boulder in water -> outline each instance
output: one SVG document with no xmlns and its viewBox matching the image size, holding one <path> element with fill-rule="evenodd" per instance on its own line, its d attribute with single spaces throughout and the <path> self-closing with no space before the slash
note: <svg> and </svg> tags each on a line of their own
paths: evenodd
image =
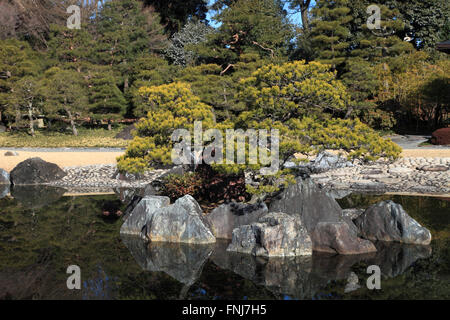
<svg viewBox="0 0 450 320">
<path fill-rule="evenodd" d="M 382 201 L 368 208 L 362 215 L 355 219 L 355 223 L 359 230 L 360 235 L 366 239 L 372 240 L 391 241 L 409 244 L 429 245 L 431 241 L 431 234 L 429 230 L 423 227 L 415 220 L 408 215 L 401 205 L 390 201 Z"/>
</svg>

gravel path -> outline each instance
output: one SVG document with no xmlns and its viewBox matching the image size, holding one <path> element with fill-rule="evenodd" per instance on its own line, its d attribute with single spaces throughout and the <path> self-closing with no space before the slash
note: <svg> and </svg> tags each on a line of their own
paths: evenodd
<svg viewBox="0 0 450 320">
<path fill-rule="evenodd" d="M 129 180 L 121 180 L 117 178 L 113 178 L 117 175 L 117 167 L 114 165 L 89 165 L 85 166 L 75 166 L 62 168 L 67 174 L 64 178 L 50 184 L 54 186 L 66 187 L 108 189 L 111 188 L 142 188 L 166 172 L 168 170 L 158 169 L 151 171 L 145 172 L 139 179 L 131 181 Z"/>
<path fill-rule="evenodd" d="M 450 146 L 430 145 L 421 146 L 419 145 L 425 142 L 428 142 L 431 136 L 423 135 L 390 135 L 385 138 L 390 138 L 393 142 L 397 144 L 405 150 L 412 149 L 430 150 L 441 149 L 446 149 L 450 150 Z"/>
<path fill-rule="evenodd" d="M 391 164 L 379 162 L 369 165 L 356 165 L 352 167 L 347 167 L 312 175 L 312 178 L 326 190 L 343 190 L 383 192 L 402 192 L 428 194 L 450 194 L 450 157 L 444 158 L 411 158 L 405 157 Z"/>
</svg>

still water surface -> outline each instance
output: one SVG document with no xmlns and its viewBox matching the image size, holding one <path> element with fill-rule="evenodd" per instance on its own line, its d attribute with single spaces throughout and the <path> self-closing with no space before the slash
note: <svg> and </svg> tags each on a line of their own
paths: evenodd
<svg viewBox="0 0 450 320">
<path fill-rule="evenodd" d="M 450 299 L 450 199 L 412 196 L 366 195 L 354 194 L 338 201 L 343 208 L 364 207 L 382 200 L 390 199 L 402 205 L 410 215 L 431 231 L 433 238 L 431 246 L 418 246 L 377 243 L 378 253 L 352 256 L 316 254 L 307 258 L 262 259 L 235 253 L 226 252 L 227 242 L 220 241 L 214 245 L 147 244 L 139 239 L 120 236 L 119 230 L 123 220 L 114 214 L 118 210 L 124 210 L 124 205 L 116 195 L 79 196 L 63 196 L 64 190 L 53 188 L 25 188 L 14 190 L 13 195 L 0 199 L 0 299 L 246 299 Z M 367 267 L 374 264 L 379 265 L 382 273 L 381 290 L 370 290 L 366 289 Z M 69 265 L 77 265 L 81 268 L 82 290 L 68 290 L 66 284 L 67 277 L 66 270 Z M 358 276 L 360 288 L 350 292 L 345 292 L 348 277 L 352 271 Z"/>
</svg>

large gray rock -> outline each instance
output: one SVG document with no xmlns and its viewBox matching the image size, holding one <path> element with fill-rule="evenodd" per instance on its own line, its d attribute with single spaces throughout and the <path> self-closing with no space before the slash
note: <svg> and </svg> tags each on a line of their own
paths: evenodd
<svg viewBox="0 0 450 320">
<path fill-rule="evenodd" d="M 314 244 L 314 250 L 318 251 L 343 254 L 358 254 L 370 252 L 375 252 L 376 250 L 375 246 L 369 241 L 356 237 L 346 222 L 319 222 L 316 226 L 315 230 L 311 233 L 311 239 Z"/>
<path fill-rule="evenodd" d="M 355 219 L 355 223 L 359 230 L 361 236 L 367 239 L 373 240 L 390 241 L 412 244 L 428 245 L 431 241 L 431 234 L 429 230 L 422 226 L 415 220 L 408 215 L 400 204 L 397 204 L 392 201 L 382 201 L 368 208 L 362 215 Z"/>
<path fill-rule="evenodd" d="M 187 195 L 176 200 L 174 204 L 156 210 L 151 218 L 148 222 L 146 228 L 146 235 L 149 240 L 153 242 L 177 242 L 201 244 L 208 243 L 214 243 L 216 239 L 213 234 L 208 220 L 203 215 L 202 209 L 192 196 Z"/>
<path fill-rule="evenodd" d="M 145 236 L 145 228 L 147 224 L 151 219 L 154 213 L 160 208 L 165 207 L 170 205 L 170 200 L 168 197 L 158 196 L 148 196 L 141 199 L 140 201 L 135 207 L 127 216 L 120 230 L 120 233 L 134 235 Z"/>
<path fill-rule="evenodd" d="M 232 241 L 227 250 L 232 251 L 250 254 L 257 256 L 274 257 L 282 257 L 312 255 L 312 245 L 310 237 L 306 229 L 298 216 L 293 216 L 283 213 L 268 213 L 259 219 L 259 222 L 248 225 L 244 225 L 233 230 Z"/>
<path fill-rule="evenodd" d="M 0 168 L 0 185 L 10 185 L 10 176 L 8 172 L 3 169 Z"/>
<path fill-rule="evenodd" d="M 231 239 L 233 230 L 238 227 L 244 225 L 248 225 L 258 221 L 262 216 L 268 212 L 268 208 L 264 202 L 260 202 L 253 204 L 248 204 L 232 202 L 227 204 L 223 204 L 211 211 L 211 212 L 207 217 L 212 227 L 213 234 L 218 238 Z"/>
<path fill-rule="evenodd" d="M 342 210 L 337 202 L 325 192 L 316 185 L 313 180 L 309 178 L 305 179 L 298 177 L 296 183 L 291 185 L 273 200 L 269 207 L 269 212 L 283 212 L 292 215 L 298 215 L 312 238 L 313 250 L 318 251 L 332 252 L 333 251 L 342 254 L 353 254 L 371 252 L 376 250 L 371 242 L 358 238 L 358 230 L 348 215 L 343 217 Z M 327 236 L 325 230 L 330 230 L 330 224 L 337 224 L 339 227 L 334 230 L 347 240 L 337 247 L 335 240 Z M 345 223 L 348 227 L 341 226 L 341 223 Z M 348 248 L 344 247 L 348 244 Z"/>
<path fill-rule="evenodd" d="M 11 182 L 15 185 L 30 185 L 46 183 L 58 180 L 66 176 L 65 172 L 55 164 L 51 163 L 45 161 L 40 158 L 36 157 L 37 158 L 30 158 L 20 163 L 12 170 L 10 174 L 11 178 Z"/>
</svg>

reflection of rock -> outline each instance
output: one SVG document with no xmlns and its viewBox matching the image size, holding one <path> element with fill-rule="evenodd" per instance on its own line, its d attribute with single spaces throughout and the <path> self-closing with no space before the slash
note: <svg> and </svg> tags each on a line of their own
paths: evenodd
<svg viewBox="0 0 450 320">
<path fill-rule="evenodd" d="M 283 212 L 292 215 L 299 215 L 303 223 L 311 236 L 313 243 L 313 250 L 318 251 L 333 251 L 342 254 L 357 254 L 374 251 L 375 247 L 368 241 L 357 238 L 357 229 L 350 218 L 342 215 L 342 211 L 337 202 L 322 190 L 310 179 L 305 179 L 297 178 L 297 182 L 286 189 L 270 204 L 269 212 Z M 329 229 L 331 224 L 338 224 L 343 222 L 347 224 L 348 228 L 339 227 L 341 234 L 348 240 L 336 249 L 336 240 L 329 237 L 321 237 L 327 234 L 321 228 Z M 346 244 L 352 244 L 348 248 Z"/>
<path fill-rule="evenodd" d="M 347 279 L 347 284 L 344 290 L 344 293 L 348 293 L 356 290 L 360 288 L 361 286 L 358 284 L 359 280 L 357 275 L 353 272 L 352 271 Z"/>
<path fill-rule="evenodd" d="M 214 245 L 206 244 L 198 245 L 179 243 L 149 243 L 137 237 L 122 235 L 122 240 L 129 250 L 137 262 L 144 270 L 156 272 L 161 271 L 166 273 L 180 282 L 186 285 L 192 285 L 200 276 L 204 265 L 214 249 Z"/>
<path fill-rule="evenodd" d="M 0 168 L 0 185 L 10 185 L 10 176 L 8 172 L 3 169 Z"/>
<path fill-rule="evenodd" d="M 383 201 L 371 206 L 360 216 L 355 221 L 355 223 L 359 229 L 362 237 L 372 240 L 391 241 L 414 244 L 428 245 L 431 241 L 431 234 L 428 229 L 423 227 L 406 213 L 402 206 L 391 201 Z"/>
<path fill-rule="evenodd" d="M 257 223 L 253 223 L 250 225 L 243 225 L 233 230 L 232 242 L 227 250 L 250 254 L 257 256 L 280 257 L 310 255 L 312 254 L 312 246 L 311 239 L 306 229 L 298 216 L 293 216 L 283 213 L 268 213 L 259 219 Z"/>
<path fill-rule="evenodd" d="M 379 266 L 383 275 L 391 278 L 395 277 L 403 273 L 419 259 L 425 259 L 430 257 L 432 253 L 432 248 L 429 246 L 395 243 L 378 241 L 380 242 L 376 242 L 377 254 L 370 259 L 366 259 L 368 264 L 377 265 Z"/>
<path fill-rule="evenodd" d="M 18 164 L 10 173 L 11 177 L 11 182 L 16 185 L 30 185 L 46 183 L 58 180 L 66 176 L 65 172 L 55 164 L 47 162 L 41 159 L 42 158 L 30 158 Z"/>
<path fill-rule="evenodd" d="M 330 281 L 347 279 L 352 285 L 346 288 L 350 290 L 357 288 L 352 269 L 354 265 L 361 263 L 380 266 L 382 275 L 388 277 L 395 277 L 405 272 L 416 260 L 430 257 L 432 249 L 428 246 L 406 245 L 395 243 L 376 243 L 378 252 L 356 255 L 342 255 L 317 252 L 311 256 L 276 258 L 263 258 L 235 252 L 226 251 L 228 243 L 224 241 L 218 241 L 211 259 L 215 264 L 221 268 L 233 271 L 243 277 L 265 287 L 276 294 L 286 294 L 299 299 L 310 299 L 328 285 Z"/>
<path fill-rule="evenodd" d="M 145 236 L 145 229 L 143 232 L 143 229 L 146 225 L 152 218 L 157 209 L 168 206 L 170 204 L 170 200 L 168 197 L 158 196 L 149 196 L 143 198 L 136 206 L 131 213 L 128 214 L 125 221 L 120 229 L 120 233 L 126 234 L 141 235 Z"/>
<path fill-rule="evenodd" d="M 7 196 L 10 192 L 10 185 L 3 184 L 5 185 L 0 184 L 0 199 L 1 199 Z"/>
<path fill-rule="evenodd" d="M 199 244 L 204 243 L 214 243 L 216 239 L 212 233 L 209 223 L 204 215 L 200 206 L 191 195 L 187 195 L 176 200 L 174 204 L 155 210 L 151 218 L 146 225 L 146 235 L 149 240 L 153 242 L 157 242 L 161 241 L 168 242 L 174 242 L 195 243 Z"/>
<path fill-rule="evenodd" d="M 255 204 L 248 204 L 232 202 L 227 204 L 223 204 L 211 211 L 211 212 L 207 217 L 211 224 L 213 232 L 216 238 L 232 239 L 233 229 L 243 225 L 248 225 L 259 220 L 258 219 L 268 212 L 267 206 L 263 201 Z"/>
<path fill-rule="evenodd" d="M 66 191 L 65 189 L 57 187 L 43 185 L 35 186 L 13 185 L 11 192 L 12 197 L 14 198 L 25 207 L 32 209 L 38 209 L 46 206 L 58 200 L 63 196 Z"/>
</svg>

